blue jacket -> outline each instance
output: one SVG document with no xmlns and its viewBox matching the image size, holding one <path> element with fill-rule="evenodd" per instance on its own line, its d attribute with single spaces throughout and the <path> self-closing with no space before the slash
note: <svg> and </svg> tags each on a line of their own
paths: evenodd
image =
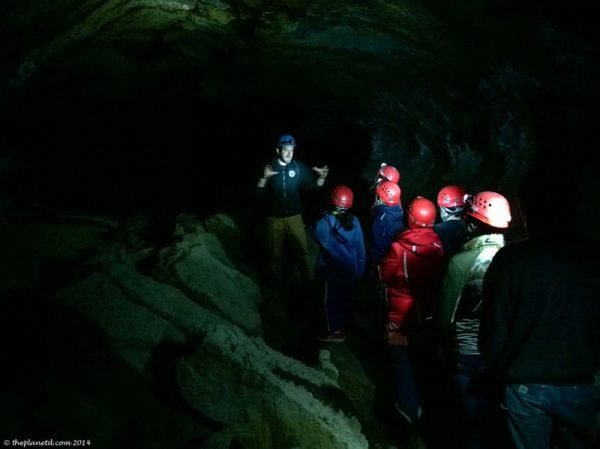
<svg viewBox="0 0 600 449">
<path fill-rule="evenodd" d="M 455 254 L 462 251 L 463 246 L 468 240 L 466 225 L 466 221 L 462 219 L 458 220 L 448 220 L 444 222 L 436 223 L 433 228 L 438 235 L 443 245 L 445 257 L 448 260 Z"/>
<path fill-rule="evenodd" d="M 395 236 L 404 229 L 403 219 L 404 215 L 403 209 L 398 205 L 391 206 L 383 204 L 372 207 L 372 217 L 371 240 L 369 248 L 370 264 L 377 265 L 387 253 Z"/>
<path fill-rule="evenodd" d="M 350 231 L 343 228 L 333 212 L 325 212 L 319 220 L 310 228 L 309 233 L 312 239 L 316 241 L 319 247 L 315 273 L 324 281 L 341 280 L 356 280 L 363 276 L 365 266 L 365 245 L 361 226 L 357 218 L 353 217 L 352 221 L 354 226 Z"/>
</svg>

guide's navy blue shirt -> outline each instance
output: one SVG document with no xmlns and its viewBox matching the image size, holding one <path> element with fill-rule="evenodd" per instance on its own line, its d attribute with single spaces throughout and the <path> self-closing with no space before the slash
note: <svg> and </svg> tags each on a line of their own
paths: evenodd
<svg viewBox="0 0 600 449">
<path fill-rule="evenodd" d="M 270 177 L 264 187 L 258 189 L 259 194 L 264 195 L 267 216 L 280 218 L 292 216 L 301 213 L 302 209 L 301 198 L 301 190 L 314 191 L 320 188 L 316 183 L 316 177 L 308 167 L 302 162 L 293 160 L 288 164 L 283 167 L 276 158 L 271 165 L 272 169 L 279 173 Z"/>
</svg>

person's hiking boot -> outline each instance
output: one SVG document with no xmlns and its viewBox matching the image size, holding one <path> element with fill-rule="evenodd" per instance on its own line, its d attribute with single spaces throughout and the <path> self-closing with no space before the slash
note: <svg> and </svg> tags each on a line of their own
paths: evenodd
<svg viewBox="0 0 600 449">
<path fill-rule="evenodd" d="M 321 336 L 317 339 L 322 342 L 339 343 L 343 343 L 345 340 L 345 332 L 342 328 L 342 330 L 338 330 Z"/>
</svg>

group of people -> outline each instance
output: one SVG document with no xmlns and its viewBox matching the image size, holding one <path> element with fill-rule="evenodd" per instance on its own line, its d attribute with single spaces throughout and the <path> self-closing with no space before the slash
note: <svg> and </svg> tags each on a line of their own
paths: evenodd
<svg viewBox="0 0 600 449">
<path fill-rule="evenodd" d="M 270 252 L 270 270 L 279 277 L 286 240 L 295 251 L 303 280 L 317 279 L 323 298 L 323 334 L 318 338 L 325 342 L 343 342 L 351 308 L 354 283 L 367 274 L 383 295 L 387 312 L 383 334 L 389 349 L 395 389 L 395 409 L 406 436 L 435 431 L 425 424 L 434 409 L 440 385 L 448 385 L 457 406 L 460 447 L 474 449 L 504 447 L 497 424 L 505 421 L 511 443 L 518 449 L 591 448 L 597 441 L 598 425 L 593 380 L 600 367 L 600 293 L 598 261 L 578 243 L 582 239 L 558 238 L 557 220 L 543 218 L 552 202 L 533 176 L 525 177 L 519 191 L 520 211 L 531 237 L 506 245 L 504 234 L 512 220 L 509 201 L 499 192 L 484 191 L 471 195 L 462 186 L 448 185 L 439 190 L 437 204 L 419 195 L 404 209 L 401 202 L 400 173 L 395 167 L 382 163 L 374 183 L 369 232 L 364 234 L 359 219 L 350 212 L 353 205 L 353 191 L 345 185 L 335 185 L 329 192 L 329 207 L 305 232 L 299 191 L 322 189 L 328 174 L 328 166 L 310 168 L 292 158 L 296 144 L 292 135 L 282 135 L 277 144 L 275 158 L 265 169 L 256 187 L 267 203 L 267 230 Z M 310 263 L 307 234 L 318 244 L 316 265 Z M 577 236 L 572 228 L 568 237 Z"/>
</svg>

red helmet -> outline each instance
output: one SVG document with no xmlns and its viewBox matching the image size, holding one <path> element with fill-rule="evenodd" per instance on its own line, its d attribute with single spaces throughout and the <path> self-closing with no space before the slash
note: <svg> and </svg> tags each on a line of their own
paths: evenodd
<svg viewBox="0 0 600 449">
<path fill-rule="evenodd" d="M 486 191 L 476 194 L 470 201 L 470 209 L 465 213 L 495 228 L 507 228 L 511 219 L 510 207 L 506 198 L 502 195 L 498 193 L 490 191 Z"/>
<path fill-rule="evenodd" d="M 399 186 L 395 183 L 390 181 L 382 181 L 377 184 L 375 191 L 377 196 L 387 205 L 391 206 L 396 205 L 400 203 L 401 195 L 401 190 Z"/>
<path fill-rule="evenodd" d="M 332 189 L 330 196 L 330 202 L 334 205 L 343 208 L 348 209 L 352 207 L 353 203 L 353 194 L 352 190 L 348 187 L 343 185 L 339 185 Z"/>
<path fill-rule="evenodd" d="M 436 205 L 431 201 L 421 196 L 417 196 L 410 204 L 408 208 L 408 224 L 410 228 L 426 227 L 429 228 L 433 227 L 436 217 Z"/>
<path fill-rule="evenodd" d="M 382 163 L 377 176 L 379 180 L 386 180 L 398 184 L 400 180 L 400 173 L 395 167 Z"/>
<path fill-rule="evenodd" d="M 438 194 L 437 199 L 438 206 L 443 207 L 461 207 L 465 206 L 466 202 L 465 203 L 466 190 L 462 187 L 455 185 L 447 185 L 440 190 Z"/>
</svg>

